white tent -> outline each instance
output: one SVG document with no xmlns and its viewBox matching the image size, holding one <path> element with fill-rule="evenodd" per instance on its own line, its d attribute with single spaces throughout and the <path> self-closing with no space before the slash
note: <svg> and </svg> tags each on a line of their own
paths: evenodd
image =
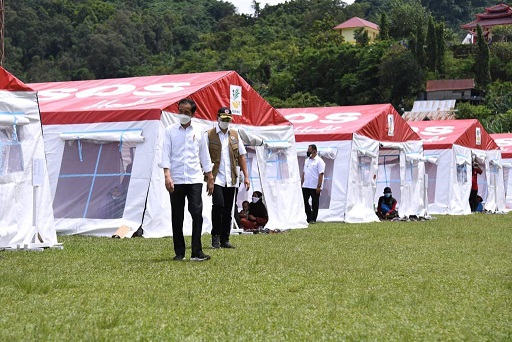
<svg viewBox="0 0 512 342">
<path fill-rule="evenodd" d="M 501 157 L 501 153 L 495 142 L 476 119 L 468 120 L 448 120 L 407 122 L 423 140 L 426 158 L 432 162 L 426 165 L 426 171 L 428 183 L 428 192 L 429 210 L 431 214 L 448 214 L 455 215 L 470 214 L 469 197 L 471 189 L 471 165 L 473 159 L 477 159 L 484 172 L 478 176 L 479 194 L 485 202 L 484 209 L 491 211 L 500 211 L 505 208 L 504 199 L 503 176 Z"/>
<path fill-rule="evenodd" d="M 496 144 L 500 147 L 502 156 L 503 175 L 506 206 L 506 209 L 512 209 L 512 133 L 502 133 L 498 134 L 491 134 L 491 137 L 495 140 Z"/>
<path fill-rule="evenodd" d="M 170 203 L 164 184 L 163 170 L 159 166 L 164 130 L 167 125 L 176 122 L 177 102 L 187 96 L 199 105 L 193 122 L 207 129 L 214 125 L 218 108 L 229 105 L 234 115 L 233 125 L 245 129 L 244 138 L 253 140 L 255 146 L 249 149 L 249 162 L 252 180 L 252 190 L 262 190 L 269 212 L 268 228 L 301 228 L 307 226 L 300 201 L 293 198 L 300 198 L 300 178 L 296 161 L 295 143 L 291 124 L 250 87 L 235 71 L 140 77 L 116 79 L 32 84 L 33 89 L 38 90 L 47 155 L 50 167 L 49 171 L 56 225 L 58 234 L 80 234 L 110 236 L 121 226 L 128 226 L 132 233 L 141 226 L 145 237 L 171 236 Z M 210 231 L 211 198 L 204 195 L 204 231 Z M 191 234 L 191 227 L 185 224 L 185 234 Z M 242 193 L 241 197 L 247 198 L 252 194 Z M 115 196 L 111 193 L 116 185 Z"/>
<path fill-rule="evenodd" d="M 302 169 L 308 144 L 316 144 L 320 155 L 326 163 L 326 170 L 324 176 L 324 187 L 321 195 L 318 221 L 329 222 L 341 221 L 350 223 L 378 221 L 374 208 L 385 187 L 390 186 L 399 203 L 399 216 L 426 216 L 423 181 L 424 169 L 422 141 L 418 137 L 390 104 L 379 104 L 359 106 L 308 108 L 291 108 L 278 110 L 294 124 L 300 168 Z"/>
<path fill-rule="evenodd" d="M 0 248 L 23 248 L 30 246 L 50 247 L 57 244 L 57 238 L 51 204 L 51 198 L 41 129 L 40 116 L 36 92 L 24 84 L 0 66 Z"/>
</svg>

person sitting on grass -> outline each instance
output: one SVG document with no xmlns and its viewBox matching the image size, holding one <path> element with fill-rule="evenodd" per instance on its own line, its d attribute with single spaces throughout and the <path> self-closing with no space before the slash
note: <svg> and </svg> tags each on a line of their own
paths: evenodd
<svg viewBox="0 0 512 342">
<path fill-rule="evenodd" d="M 384 195 L 379 198 L 376 215 L 381 219 L 388 220 L 394 219 L 392 218 L 398 217 L 398 211 L 396 210 L 397 200 L 392 197 L 392 192 L 390 187 L 385 187 L 384 191 Z"/>
<path fill-rule="evenodd" d="M 249 204 L 249 208 L 247 218 L 241 217 L 241 222 L 244 230 L 249 231 L 255 231 L 264 227 L 268 221 L 268 213 L 262 198 L 262 193 L 259 191 L 254 191 L 252 197 L 252 203 Z"/>
</svg>

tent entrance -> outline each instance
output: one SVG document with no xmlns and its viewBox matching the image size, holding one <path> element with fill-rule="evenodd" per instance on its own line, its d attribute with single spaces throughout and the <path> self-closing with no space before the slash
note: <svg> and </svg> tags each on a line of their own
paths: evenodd
<svg viewBox="0 0 512 342">
<path fill-rule="evenodd" d="M 328 209 L 330 208 L 332 193 L 333 177 L 334 163 L 334 159 L 329 158 L 322 154 L 322 158 L 325 163 L 325 167 L 323 187 L 319 200 L 319 209 Z M 298 159 L 300 176 L 302 174 L 306 157 L 298 155 Z"/>
<path fill-rule="evenodd" d="M 136 146 L 136 142 L 127 141 L 122 143 L 116 142 L 101 143 L 95 141 L 67 140 L 65 144 L 55 196 L 53 204 L 55 218 L 76 218 L 109 219 L 122 218 L 131 175 L 131 168 L 133 164 Z"/>
<path fill-rule="evenodd" d="M 377 188 L 375 196 L 375 203 L 377 203 L 378 199 L 382 194 L 385 187 L 390 187 L 392 190 L 393 196 L 400 204 L 401 195 L 400 188 L 401 184 L 400 171 L 400 159 L 399 152 L 395 150 L 391 150 L 381 149 L 379 153 L 378 162 L 378 171 L 376 184 Z"/>
</svg>

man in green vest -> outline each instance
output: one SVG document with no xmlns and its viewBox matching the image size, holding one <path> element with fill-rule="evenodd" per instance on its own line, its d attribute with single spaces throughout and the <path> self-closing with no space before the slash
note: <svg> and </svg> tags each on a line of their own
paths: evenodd
<svg viewBox="0 0 512 342">
<path fill-rule="evenodd" d="M 245 156 L 247 152 L 243 143 L 239 138 L 238 131 L 234 129 L 229 129 L 230 122 L 232 121 L 232 114 L 230 109 L 226 107 L 222 107 L 218 110 L 217 117 L 218 123 L 216 127 L 207 131 L 207 140 L 210 154 L 213 165 L 214 188 L 212 196 L 212 212 L 211 216 L 212 220 L 212 248 L 235 248 L 229 241 L 232 220 L 233 206 L 239 185 L 240 170 L 244 177 L 244 186 L 248 191 L 250 187 L 250 181 Z"/>
</svg>

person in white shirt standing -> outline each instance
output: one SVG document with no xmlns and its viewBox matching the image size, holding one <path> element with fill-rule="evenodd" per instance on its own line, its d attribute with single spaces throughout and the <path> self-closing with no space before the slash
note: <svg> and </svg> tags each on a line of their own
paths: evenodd
<svg viewBox="0 0 512 342">
<path fill-rule="evenodd" d="M 188 209 L 192 219 L 192 244 L 191 261 L 197 261 L 209 260 L 210 256 L 203 253 L 201 241 L 203 218 L 202 219 L 203 205 L 201 194 L 203 183 L 203 177 L 207 176 L 207 191 L 210 196 L 213 192 L 213 184 L 212 165 L 204 133 L 192 126 L 191 120 L 196 110 L 196 103 L 190 99 L 183 99 L 178 102 L 180 123 L 169 126 L 166 130 L 164 143 L 162 151 L 162 159 L 161 166 L 164 170 L 166 188 L 170 194 L 172 221 L 173 240 L 175 255 L 174 260 L 179 261 L 184 260 L 186 247 L 183 232 L 185 197 L 188 201 Z"/>
<path fill-rule="evenodd" d="M 312 144 L 308 146 L 308 148 L 303 170 L 301 177 L 303 197 L 306 215 L 307 217 L 307 222 L 312 224 L 316 223 L 318 214 L 320 194 L 322 190 L 325 168 L 325 163 L 317 153 L 317 149 L 316 145 Z M 311 198 L 311 206 L 309 203 L 309 198 Z"/>
<path fill-rule="evenodd" d="M 232 114 L 230 109 L 226 107 L 221 107 L 217 113 L 218 125 L 206 132 L 209 151 L 213 165 L 214 188 L 212 198 L 212 211 L 211 215 L 212 219 L 212 248 L 235 248 L 229 241 L 232 221 L 233 209 L 233 205 L 239 185 L 239 174 L 241 169 L 244 176 L 244 186 L 248 191 L 250 187 L 250 183 L 245 156 L 247 153 L 244 144 L 240 139 L 237 130 L 228 128 L 232 118 Z"/>
</svg>

